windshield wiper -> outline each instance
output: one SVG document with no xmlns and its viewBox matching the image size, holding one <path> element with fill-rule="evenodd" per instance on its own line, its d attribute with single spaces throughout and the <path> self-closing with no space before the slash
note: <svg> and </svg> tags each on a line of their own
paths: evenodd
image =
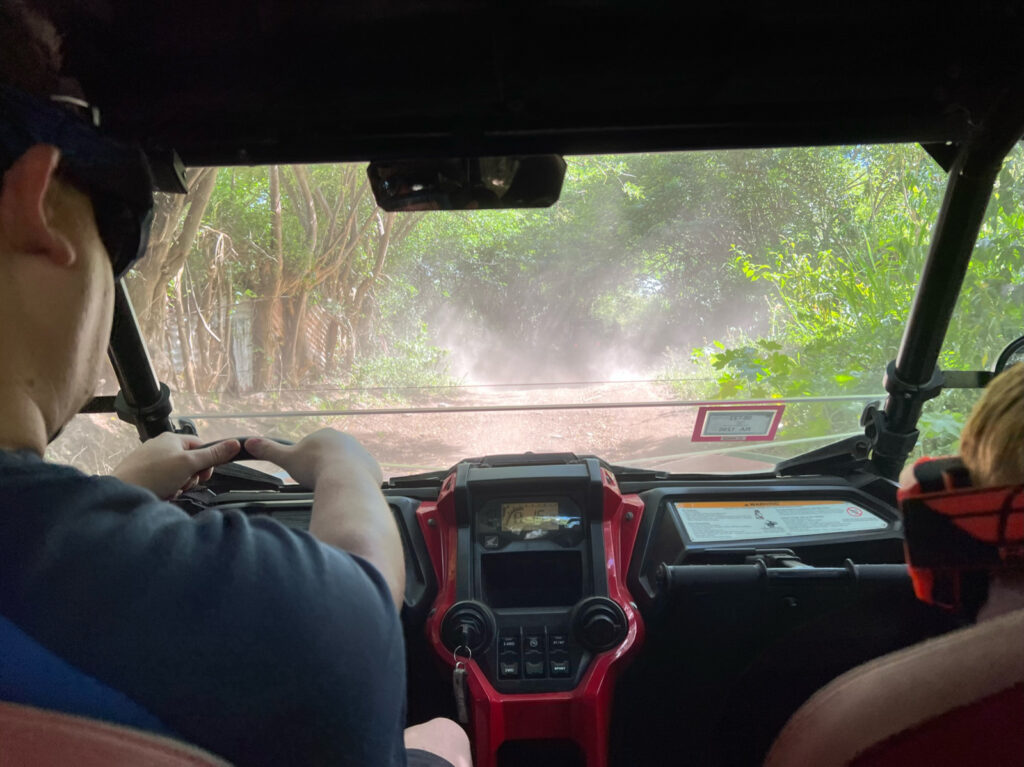
<svg viewBox="0 0 1024 767">
<path fill-rule="evenodd" d="M 759 472 L 732 472 L 728 473 L 704 472 L 673 473 L 664 471 L 639 469 L 624 467 L 612 467 L 618 483 L 635 482 L 668 481 L 707 481 L 726 482 L 775 478 L 776 474 L 770 470 Z"/>
<path fill-rule="evenodd" d="M 446 469 L 432 472 L 394 477 L 385 481 L 383 485 L 384 489 L 393 488 L 431 487 L 433 486 L 440 487 L 454 469 Z"/>
<path fill-rule="evenodd" d="M 580 463 L 582 459 L 594 456 L 578 456 L 573 453 L 527 453 L 497 454 L 464 459 L 454 466 L 444 470 L 392 478 L 385 483 L 386 488 L 439 485 L 462 464 L 468 464 L 479 467 L 486 468 L 551 465 Z M 602 461 L 603 466 L 608 466 Z"/>
<path fill-rule="evenodd" d="M 607 466 L 618 482 L 629 481 L 646 481 L 653 480 L 668 479 L 672 476 L 670 472 L 665 471 L 612 465 Z"/>
<path fill-rule="evenodd" d="M 853 468 L 862 468 L 868 460 L 872 444 L 870 438 L 863 433 L 843 439 L 778 463 L 774 472 L 777 476 L 818 475 L 831 475 L 842 474 Z"/>
</svg>

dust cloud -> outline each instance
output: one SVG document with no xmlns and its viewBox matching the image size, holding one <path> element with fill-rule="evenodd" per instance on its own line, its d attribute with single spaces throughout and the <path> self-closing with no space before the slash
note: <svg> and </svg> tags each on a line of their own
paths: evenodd
<svg viewBox="0 0 1024 767">
<path fill-rule="evenodd" d="M 717 307 L 710 322 L 693 323 L 653 314 L 640 318 L 639 322 L 625 328 L 593 321 L 589 316 L 564 309 L 547 310 L 535 331 L 524 333 L 505 324 L 488 322 L 475 318 L 464 307 L 449 305 L 438 307 L 426 317 L 426 322 L 431 343 L 447 351 L 448 374 L 466 385 L 525 384 L 588 382 L 616 382 L 649 380 L 681 368 L 687 369 L 693 349 L 708 346 L 715 340 L 733 338 L 739 333 L 756 336 L 766 324 L 749 302 L 734 301 L 728 305 Z"/>
<path fill-rule="evenodd" d="M 570 174 L 560 202 L 550 209 L 530 213 L 528 223 L 503 220 L 504 212 L 488 212 L 473 221 L 480 228 L 475 236 L 489 243 L 459 267 L 447 271 L 440 266 L 421 283 L 419 312 L 432 344 L 448 352 L 449 375 L 463 383 L 483 385 L 643 380 L 688 367 L 692 349 L 718 341 L 760 336 L 767 328 L 765 285 L 753 283 L 733 268 L 733 243 L 753 240 L 746 213 L 713 191 L 692 194 L 684 182 L 692 165 L 705 160 L 684 155 L 631 157 L 619 167 L 620 158 L 584 158 L 571 161 L 581 169 L 578 178 Z M 633 181 L 646 188 L 643 204 L 623 191 Z M 430 280 L 449 274 L 446 290 L 431 289 Z M 596 165 L 607 166 L 609 172 L 588 177 L 583 171 Z M 462 256 L 458 246 L 451 247 L 450 258 L 457 264 Z M 516 231 L 488 241 L 488 232 Z"/>
<path fill-rule="evenodd" d="M 608 333 L 589 335 L 578 331 L 571 323 L 572 317 L 563 316 L 547 324 L 547 336 L 544 340 L 524 338 L 501 328 L 490 327 L 474 321 L 454 308 L 441 308 L 427 322 L 432 343 L 446 350 L 450 376 L 468 385 L 564 383 L 591 381 L 622 381 L 646 379 L 657 375 L 665 366 L 666 355 L 643 350 L 623 340 L 610 338 Z"/>
</svg>

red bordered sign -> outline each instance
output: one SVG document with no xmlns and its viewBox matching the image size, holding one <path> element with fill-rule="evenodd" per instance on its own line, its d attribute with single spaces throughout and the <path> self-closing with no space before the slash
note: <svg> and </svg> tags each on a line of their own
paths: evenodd
<svg viewBox="0 0 1024 767">
<path fill-rule="evenodd" d="M 692 438 L 693 442 L 730 441 L 769 441 L 774 440 L 785 406 L 784 404 L 757 404 L 703 406 L 699 408 Z"/>
</svg>

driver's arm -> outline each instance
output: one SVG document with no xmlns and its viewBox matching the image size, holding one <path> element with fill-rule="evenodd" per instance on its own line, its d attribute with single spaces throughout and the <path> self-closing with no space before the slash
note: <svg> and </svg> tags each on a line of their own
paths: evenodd
<svg viewBox="0 0 1024 767">
<path fill-rule="evenodd" d="M 246 449 L 255 457 L 275 463 L 283 468 L 299 483 L 315 490 L 310 531 L 320 541 L 364 558 L 377 568 L 387 583 L 396 607 L 400 608 L 404 599 L 405 573 L 403 549 L 395 521 L 381 490 L 382 474 L 378 464 L 355 438 L 332 429 L 323 429 L 308 436 L 294 446 L 287 446 L 265 439 L 251 438 L 246 441 Z"/>
</svg>

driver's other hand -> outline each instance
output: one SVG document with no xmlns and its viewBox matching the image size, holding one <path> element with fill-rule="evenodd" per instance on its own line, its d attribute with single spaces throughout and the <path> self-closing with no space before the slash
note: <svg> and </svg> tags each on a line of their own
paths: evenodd
<svg viewBox="0 0 1024 767">
<path fill-rule="evenodd" d="M 343 477 L 356 473 L 366 476 L 379 486 L 382 481 L 382 472 L 378 463 L 354 437 L 330 428 L 324 428 L 309 435 L 294 445 L 284 445 L 267 439 L 249 438 L 246 442 L 246 449 L 254 457 L 274 463 L 285 469 L 294 480 L 304 487 L 314 489 L 320 477 L 330 473 Z"/>
<path fill-rule="evenodd" d="M 914 473 L 914 467 L 915 463 L 911 462 L 904 466 L 900 474 L 898 482 L 900 488 L 908 488 L 916 484 L 916 479 Z"/>
<path fill-rule="evenodd" d="M 114 470 L 113 475 L 125 482 L 146 488 L 162 499 L 170 499 L 210 479 L 214 467 L 231 461 L 240 449 L 240 443 L 234 439 L 222 441 L 203 448 L 203 441 L 193 435 L 183 435 L 166 432 L 144 443 L 135 450 Z"/>
</svg>

